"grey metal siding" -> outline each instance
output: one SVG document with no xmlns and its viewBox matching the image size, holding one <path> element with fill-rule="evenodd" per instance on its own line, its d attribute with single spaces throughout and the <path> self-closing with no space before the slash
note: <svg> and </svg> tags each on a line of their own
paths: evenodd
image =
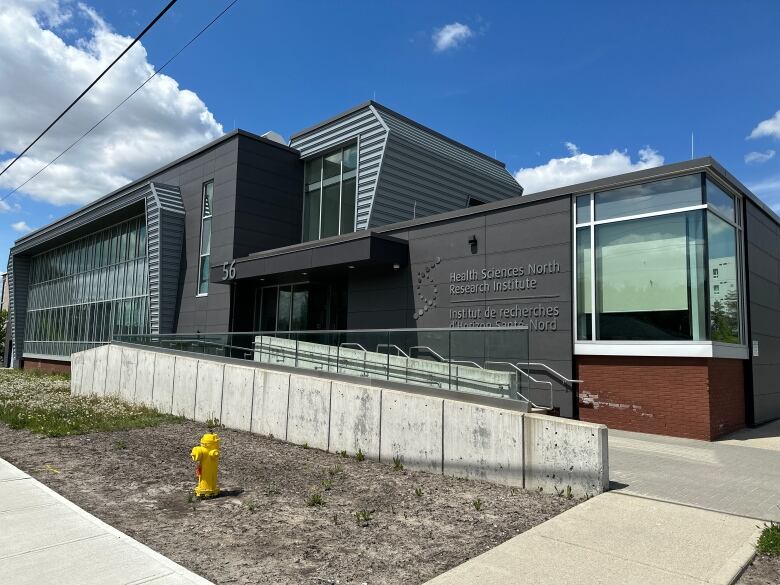
<svg viewBox="0 0 780 585">
<path fill-rule="evenodd" d="M 780 332 L 780 226 L 754 203 L 746 199 L 745 226 L 747 264 L 746 268 L 749 296 L 748 302 L 750 343 L 757 342 L 759 355 L 751 357 L 750 364 L 752 376 L 752 396 L 753 407 L 752 422 L 757 425 L 780 417 Z"/>
<path fill-rule="evenodd" d="M 12 254 L 9 259 L 8 268 L 9 302 L 9 313 L 10 321 L 8 325 L 11 329 L 11 338 L 13 345 L 9 363 L 14 367 L 19 367 L 23 352 L 24 339 L 29 282 L 30 257 L 26 256 L 20 256 Z"/>
<path fill-rule="evenodd" d="M 310 133 L 293 138 L 290 145 L 299 150 L 303 159 L 313 156 L 355 139 L 359 141 L 358 164 L 356 229 L 366 229 L 369 224 L 369 219 L 387 138 L 387 130 L 372 106 L 368 106 L 355 112 L 328 125 L 318 128 Z M 302 182 L 300 189 L 302 199 Z"/>
<path fill-rule="evenodd" d="M 388 128 L 389 132 L 369 225 L 374 227 L 467 207 L 469 197 L 474 197 L 485 203 L 522 195 L 522 188 L 500 162 L 444 138 L 382 108 L 378 108 L 377 112 Z"/>
<path fill-rule="evenodd" d="M 148 254 L 148 274 L 150 318 L 151 333 L 172 333 L 175 321 L 179 280 L 181 255 L 184 237 L 184 219 L 185 213 L 179 189 L 175 187 L 150 183 L 146 203 L 147 240 Z"/>
</svg>

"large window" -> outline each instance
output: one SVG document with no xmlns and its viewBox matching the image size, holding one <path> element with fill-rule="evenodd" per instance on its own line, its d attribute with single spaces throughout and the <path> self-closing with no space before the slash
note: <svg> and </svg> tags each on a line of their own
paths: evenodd
<svg viewBox="0 0 780 585">
<path fill-rule="evenodd" d="M 303 240 L 307 241 L 355 231 L 357 156 L 357 144 L 351 144 L 321 157 L 307 160 L 305 166 L 305 178 L 303 220 Z"/>
<path fill-rule="evenodd" d="M 577 340 L 697 341 L 708 340 L 740 344 L 740 280 L 736 199 L 697 174 L 652 183 L 579 196 L 574 203 L 576 252 Z"/>
<path fill-rule="evenodd" d="M 213 180 L 203 184 L 202 191 L 202 211 L 200 249 L 199 262 L 198 295 L 207 295 L 209 286 L 210 255 L 211 235 L 211 224 L 213 212 Z"/>
<path fill-rule="evenodd" d="M 28 355 L 63 356 L 107 342 L 113 335 L 145 333 L 149 332 L 146 228 L 144 218 L 138 217 L 97 232 L 36 256 L 32 257 L 25 331 L 24 353 Z"/>
</svg>

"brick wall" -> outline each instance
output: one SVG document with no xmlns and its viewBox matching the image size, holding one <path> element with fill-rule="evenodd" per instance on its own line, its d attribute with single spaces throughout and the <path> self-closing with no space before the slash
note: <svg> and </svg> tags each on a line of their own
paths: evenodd
<svg viewBox="0 0 780 585">
<path fill-rule="evenodd" d="M 695 358 L 598 356 L 576 356 L 577 377 L 585 382 L 578 387 L 579 416 L 581 420 L 602 423 L 612 428 L 649 433 L 709 440 L 745 425 L 743 363 L 739 360 Z"/>
<path fill-rule="evenodd" d="M 52 374 L 70 374 L 70 362 L 65 362 L 61 361 L 40 359 L 24 358 L 22 364 L 22 369 L 33 369 Z"/>
</svg>

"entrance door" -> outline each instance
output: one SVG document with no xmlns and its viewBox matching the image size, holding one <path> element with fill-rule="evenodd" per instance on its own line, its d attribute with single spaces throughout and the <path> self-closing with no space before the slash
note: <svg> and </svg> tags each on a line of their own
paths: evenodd
<svg viewBox="0 0 780 585">
<path fill-rule="evenodd" d="M 278 332 L 291 331 L 336 329 L 343 326 L 342 320 L 346 312 L 341 302 L 343 295 L 334 293 L 334 285 L 324 283 L 298 283 L 289 285 L 275 285 L 257 289 L 255 326 L 258 331 Z"/>
</svg>

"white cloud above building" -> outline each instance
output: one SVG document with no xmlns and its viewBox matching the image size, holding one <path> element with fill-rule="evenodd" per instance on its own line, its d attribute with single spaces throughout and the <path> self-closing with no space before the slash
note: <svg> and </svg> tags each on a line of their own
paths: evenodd
<svg viewBox="0 0 780 585">
<path fill-rule="evenodd" d="M 90 6 L 50 0 L 7 0 L 0 5 L 0 78 L 15 82 L 0 84 L 0 169 L 4 167 L 56 117 L 133 39 L 116 33 Z M 23 193 L 35 199 L 58 205 L 86 203 L 220 136 L 224 130 L 197 94 L 181 87 L 175 79 L 160 73 L 82 142 L 24 188 Z M 145 48 L 139 43 L 25 156 L 0 178 L 0 188 L 15 188 L 56 156 L 142 83 L 155 69 L 148 59 Z"/>
<path fill-rule="evenodd" d="M 750 139 L 756 139 L 766 137 L 772 137 L 780 140 L 780 109 L 773 116 L 758 123 L 754 129 L 753 129 L 748 137 Z"/>
<path fill-rule="evenodd" d="M 567 142 L 566 147 L 570 156 L 550 159 L 547 163 L 534 167 L 522 168 L 514 173 L 515 178 L 524 188 L 524 194 L 534 193 L 554 188 L 659 166 L 664 163 L 664 157 L 654 149 L 647 147 L 639 150 L 637 161 L 633 160 L 628 152 L 615 149 L 605 154 L 590 154 L 581 152 L 575 143 Z"/>
<path fill-rule="evenodd" d="M 767 151 L 763 152 L 755 151 L 747 153 L 744 158 L 746 164 L 761 164 L 766 162 L 775 157 L 776 151 L 772 149 L 768 149 Z"/>
<path fill-rule="evenodd" d="M 467 25 L 458 22 L 454 22 L 435 30 L 432 36 L 434 47 L 434 51 L 438 52 L 442 52 L 457 48 L 475 35 L 474 31 Z"/>
</svg>

